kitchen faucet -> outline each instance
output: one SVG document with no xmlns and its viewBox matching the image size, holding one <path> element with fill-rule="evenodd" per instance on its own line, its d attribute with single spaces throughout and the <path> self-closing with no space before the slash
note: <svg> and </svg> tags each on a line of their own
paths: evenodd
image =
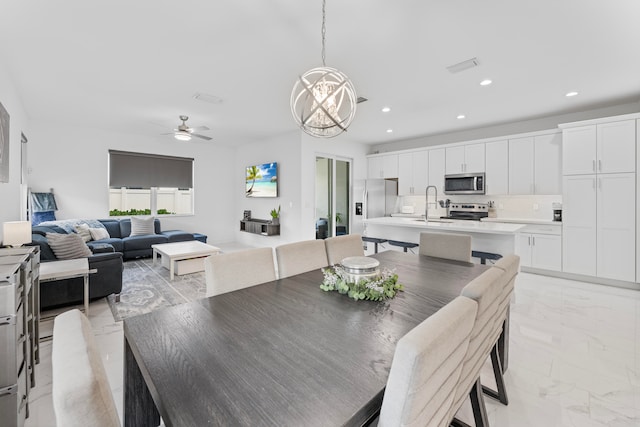
<svg viewBox="0 0 640 427">
<path fill-rule="evenodd" d="M 428 197 L 430 188 L 431 190 L 432 188 L 435 192 L 435 201 L 431 203 L 435 204 L 437 210 L 437 187 L 433 185 L 430 185 L 426 187 L 425 196 L 425 222 L 428 222 L 429 202 Z"/>
</svg>

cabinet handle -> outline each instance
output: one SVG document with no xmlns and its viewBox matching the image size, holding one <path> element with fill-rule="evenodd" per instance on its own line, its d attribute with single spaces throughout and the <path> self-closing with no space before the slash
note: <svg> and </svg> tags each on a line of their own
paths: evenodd
<svg viewBox="0 0 640 427">
<path fill-rule="evenodd" d="M 598 169 L 601 173 L 602 169 L 602 161 L 600 160 L 598 160 Z"/>
<path fill-rule="evenodd" d="M 535 236 L 532 236 L 532 246 L 535 246 Z"/>
<path fill-rule="evenodd" d="M 531 236 L 528 236 L 528 246 L 531 246 Z"/>
</svg>

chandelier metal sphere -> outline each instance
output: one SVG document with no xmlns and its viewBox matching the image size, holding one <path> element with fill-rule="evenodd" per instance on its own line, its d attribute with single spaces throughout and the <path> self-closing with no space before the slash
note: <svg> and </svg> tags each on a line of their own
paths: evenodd
<svg viewBox="0 0 640 427">
<path fill-rule="evenodd" d="M 347 129 L 355 116 L 357 101 L 355 89 L 349 78 L 339 70 L 328 67 L 319 67 L 310 70 L 300 76 L 293 88 L 290 102 L 292 113 L 296 121 L 303 131 L 313 136 L 328 138 L 339 135 Z"/>
</svg>

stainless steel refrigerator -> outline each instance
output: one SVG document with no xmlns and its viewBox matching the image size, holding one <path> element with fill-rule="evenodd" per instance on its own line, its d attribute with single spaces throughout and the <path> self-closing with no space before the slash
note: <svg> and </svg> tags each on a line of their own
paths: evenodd
<svg viewBox="0 0 640 427">
<path fill-rule="evenodd" d="M 398 182 L 394 179 L 368 179 L 366 180 L 355 180 L 353 188 L 353 219 L 351 232 L 355 234 L 362 234 L 364 230 L 363 220 L 372 218 L 388 216 L 395 211 L 398 194 Z"/>
</svg>

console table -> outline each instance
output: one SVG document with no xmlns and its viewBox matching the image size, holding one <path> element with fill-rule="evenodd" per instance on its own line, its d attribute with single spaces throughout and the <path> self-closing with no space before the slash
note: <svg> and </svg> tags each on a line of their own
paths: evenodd
<svg viewBox="0 0 640 427">
<path fill-rule="evenodd" d="M 271 220 L 251 219 L 245 220 L 240 220 L 240 230 L 251 233 L 265 235 L 265 236 L 280 235 L 280 224 L 272 224 Z"/>
</svg>

